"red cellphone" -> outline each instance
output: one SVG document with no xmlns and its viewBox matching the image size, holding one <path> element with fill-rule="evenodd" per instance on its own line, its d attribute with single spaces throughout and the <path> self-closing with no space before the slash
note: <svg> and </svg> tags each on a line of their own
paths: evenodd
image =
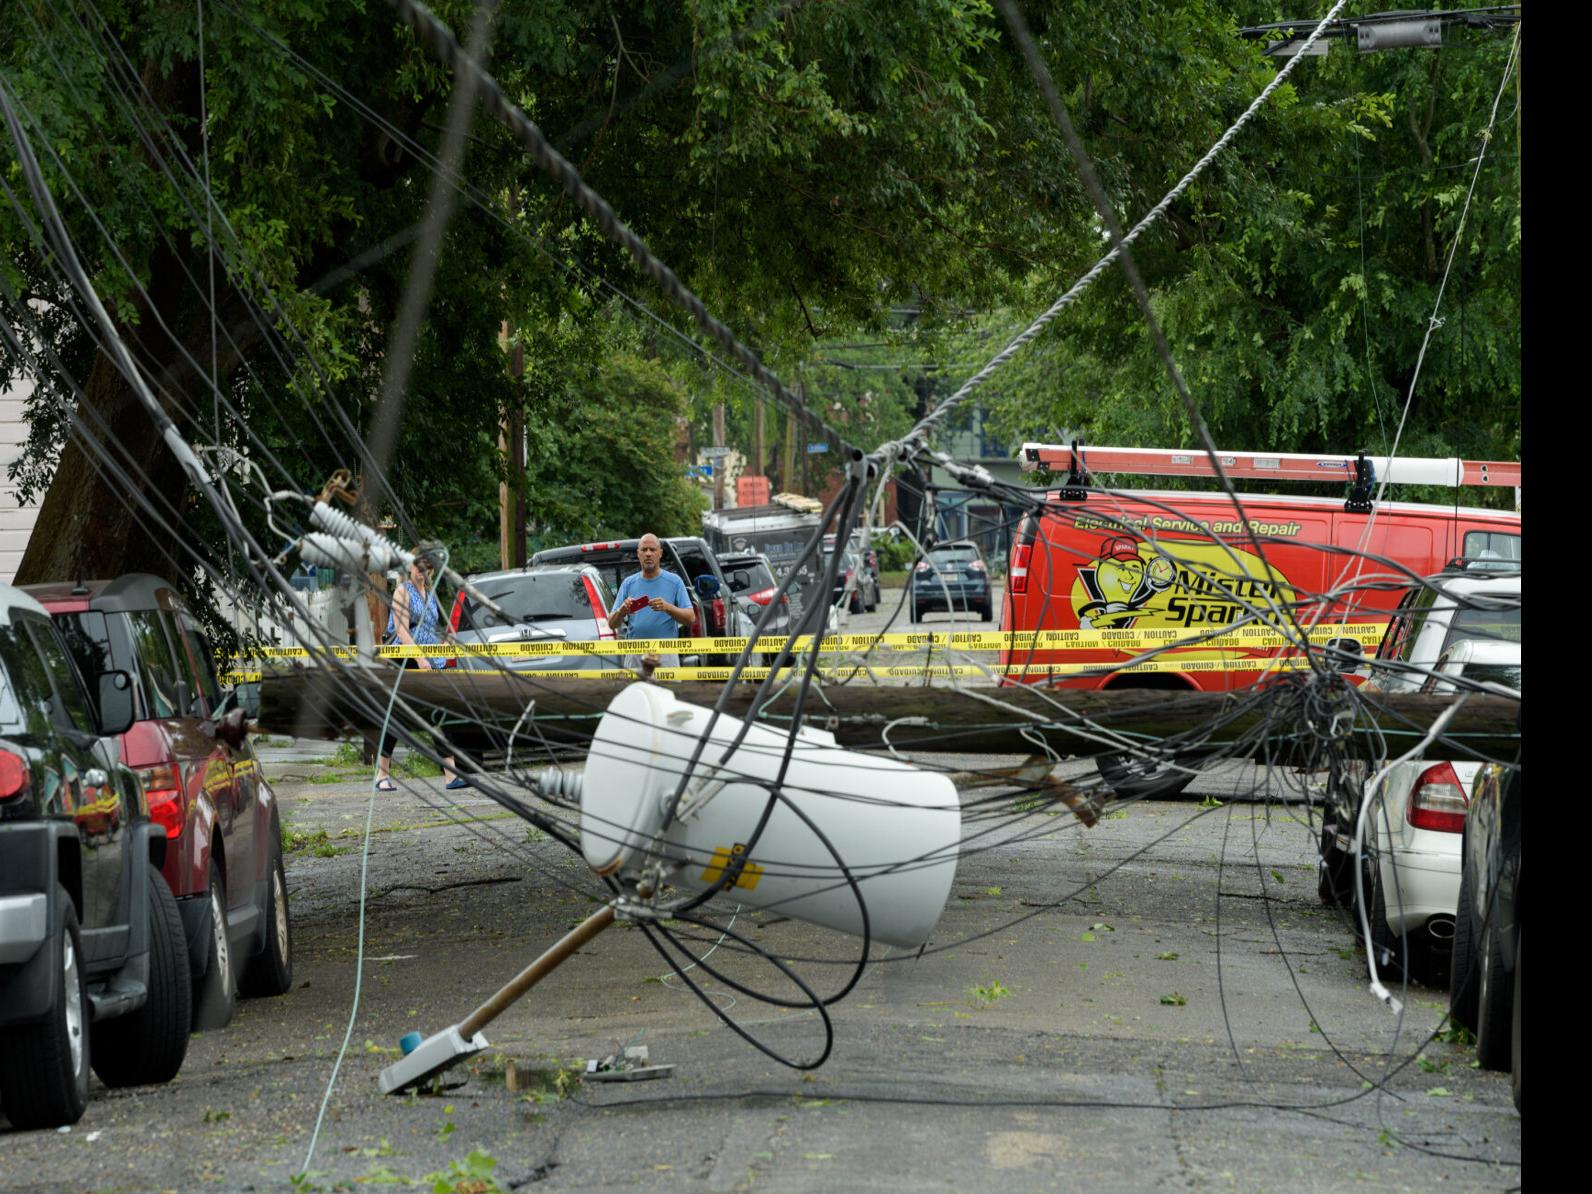
<svg viewBox="0 0 1592 1194">
<path fill-rule="evenodd" d="M 630 601 L 630 608 L 632 612 L 636 612 L 645 607 L 649 606 L 651 599 L 645 596 L 635 596 Z"/>
</svg>

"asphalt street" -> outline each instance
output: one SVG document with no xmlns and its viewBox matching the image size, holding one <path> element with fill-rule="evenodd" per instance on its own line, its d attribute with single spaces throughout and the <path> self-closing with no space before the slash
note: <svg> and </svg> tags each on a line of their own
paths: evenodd
<svg viewBox="0 0 1592 1194">
<path fill-rule="evenodd" d="M 929 948 L 917 956 L 880 952 L 852 993 L 833 1007 L 834 1051 L 825 1065 L 807 1073 L 780 1066 L 726 1028 L 631 926 L 601 935 L 486 1031 L 493 1048 L 450 1074 L 440 1094 L 382 1097 L 376 1082 L 405 1031 L 432 1033 L 456 1021 L 599 903 L 584 863 L 474 792 L 444 793 L 434 778 L 377 800 L 359 911 L 369 776 L 330 757 L 331 744 L 274 744 L 261 749 L 287 818 L 296 987 L 281 999 L 244 1001 L 228 1029 L 194 1037 L 183 1073 L 167 1087 L 94 1092 L 87 1114 L 71 1131 L 17 1133 L 0 1124 L 0 1187 L 9 1190 L 275 1189 L 303 1171 L 325 1092 L 336 1078 L 301 1189 L 447 1179 L 453 1189 L 604 1189 L 628 1185 L 715 1190 L 1072 1189 L 1503 1189 L 1520 1184 L 1520 1127 L 1504 1076 L 1472 1068 L 1473 1050 L 1429 1038 L 1443 1018 L 1444 992 L 1412 986 L 1398 1016 L 1367 992 L 1364 960 L 1342 915 L 1316 902 L 1311 832 L 1296 809 L 1247 801 L 1138 803 L 1085 830 L 1068 813 L 1037 810 L 984 839 L 970 818 L 953 894 Z M 743 908 L 734 930 L 786 957 L 819 989 L 843 982 L 852 941 Z M 771 1050 L 811 1057 L 825 1042 L 817 1013 L 769 1006 L 705 978 L 709 998 Z M 582 1066 L 634 1043 L 674 1069 L 670 1078 L 627 1084 L 583 1084 Z M 727 944 L 712 955 L 723 976 L 779 992 L 773 970 Z M 1218 795 L 1254 778 L 1236 774 L 1204 781 Z"/>
</svg>

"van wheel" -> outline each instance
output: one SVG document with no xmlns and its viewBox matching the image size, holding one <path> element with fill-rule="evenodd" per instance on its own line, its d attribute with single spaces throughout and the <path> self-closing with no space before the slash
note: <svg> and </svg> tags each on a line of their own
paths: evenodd
<svg viewBox="0 0 1592 1194">
<path fill-rule="evenodd" d="M 266 943 L 261 952 L 248 961 L 242 976 L 241 991 L 248 996 L 278 996 L 291 989 L 293 976 L 291 924 L 284 866 L 279 841 L 273 825 L 274 844 L 266 914 Z"/>
<path fill-rule="evenodd" d="M 236 997 L 235 981 L 229 940 L 225 888 L 220 870 L 212 856 L 209 868 L 209 882 L 206 896 L 209 916 L 209 939 L 204 972 L 194 977 L 192 999 L 193 1027 L 196 1032 L 224 1028 L 232 1019 Z"/>
<path fill-rule="evenodd" d="M 159 870 L 149 867 L 150 952 L 147 1000 L 141 1008 L 101 1025 L 94 1031 L 91 1054 L 94 1071 L 108 1087 L 166 1083 L 178 1073 L 186 1054 L 191 1020 L 191 978 L 183 927 L 175 899 Z"/>
<path fill-rule="evenodd" d="M 1186 770 L 1146 760 L 1128 753 L 1109 753 L 1096 756 L 1097 772 L 1117 795 L 1126 799 L 1139 798 L 1170 798 L 1182 792 L 1196 777 Z"/>
<path fill-rule="evenodd" d="M 80 932 L 75 908 L 66 889 L 58 887 L 56 893 L 60 923 L 54 938 L 43 947 L 52 954 L 51 968 L 56 975 L 49 1013 L 43 1021 L 9 1029 L 0 1034 L 0 1100 L 12 1125 L 20 1129 L 55 1127 L 78 1122 L 87 1106 L 88 1092 L 90 1015 L 83 976 Z"/>
</svg>

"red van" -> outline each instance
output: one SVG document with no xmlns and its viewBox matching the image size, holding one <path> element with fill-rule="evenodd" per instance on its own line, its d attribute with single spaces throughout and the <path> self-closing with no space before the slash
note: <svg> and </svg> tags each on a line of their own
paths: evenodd
<svg viewBox="0 0 1592 1194">
<path fill-rule="evenodd" d="M 1413 579 L 1438 572 L 1454 557 L 1493 561 L 1517 569 L 1520 559 L 1520 516 L 1515 512 L 1383 502 L 1371 513 L 1347 511 L 1341 499 L 1241 495 L 1247 529 L 1225 495 L 1182 492 L 1115 494 L 1090 493 L 1085 501 L 1069 501 L 1052 491 L 1043 516 L 1024 516 L 1015 534 L 1002 606 L 1001 630 L 1174 629 L 1192 636 L 1246 619 L 1250 611 L 1291 611 L 1300 621 L 1367 622 L 1367 646 L 1379 641 L 1390 614 Z M 1255 671 L 1177 670 L 1062 678 L 1049 665 L 1122 663 L 1139 653 L 1133 650 L 1042 650 L 1009 652 L 1001 662 L 1034 669 L 1011 679 L 1088 688 L 1142 687 L 1223 691 L 1253 683 Z M 1266 654 L 1264 650 L 1207 647 L 1169 651 L 1168 662 Z"/>
<path fill-rule="evenodd" d="M 1024 516 L 1014 534 L 1000 624 L 1003 631 L 1100 629 L 1176 631 L 1190 637 L 1240 621 L 1261 610 L 1275 626 L 1282 610 L 1302 621 L 1366 623 L 1365 633 L 1352 635 L 1370 654 L 1411 581 L 1438 572 L 1455 557 L 1498 562 L 1498 567 L 1518 569 L 1522 550 L 1518 512 L 1382 501 L 1369 512 L 1339 498 L 1241 495 L 1244 523 L 1227 495 L 1207 492 L 1106 492 L 1069 486 L 1047 491 L 1044 514 Z M 1258 669 L 1218 666 L 1271 656 L 1276 648 L 1210 645 L 1166 651 L 1154 671 L 1112 671 L 1145 650 L 1129 644 L 1122 649 L 1018 649 L 1001 655 L 1009 683 L 1050 683 L 1067 687 L 1224 691 L 1256 683 Z M 1193 778 L 1184 770 L 1145 789 L 1122 771 L 1124 756 L 1102 756 L 1101 770 L 1121 792 L 1172 791 Z M 1078 676 L 1078 665 L 1088 665 L 1095 674 Z"/>
</svg>

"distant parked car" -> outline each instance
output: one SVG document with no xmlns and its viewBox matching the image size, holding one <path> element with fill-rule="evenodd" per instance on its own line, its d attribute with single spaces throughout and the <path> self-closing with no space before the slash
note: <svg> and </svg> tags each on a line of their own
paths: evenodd
<svg viewBox="0 0 1592 1194">
<path fill-rule="evenodd" d="M 1353 880 L 1351 851 L 1362 800 L 1374 801 L 1366 816 L 1362 886 L 1379 972 L 1428 981 L 1449 971 L 1461 879 L 1461 848 L 1470 788 L 1481 763 L 1415 759 L 1391 765 L 1376 791 L 1362 790 L 1372 778 L 1367 765 L 1356 763 L 1345 771 L 1340 789 L 1330 793 L 1318 887 L 1325 902 L 1352 904 Z M 1421 691 L 1441 694 L 1473 689 L 1518 699 L 1521 673 L 1520 575 L 1500 575 L 1483 568 L 1460 567 L 1430 579 L 1412 591 L 1395 614 L 1378 653 L 1379 666 L 1364 684 L 1364 691 Z"/>
<path fill-rule="evenodd" d="M 1521 1013 L 1521 769 L 1518 762 L 1513 767 L 1491 763 L 1480 770 L 1472 786 L 1464 833 L 1449 1007 L 1454 1020 L 1476 1033 L 1478 1060 L 1484 1068 L 1511 1071 L 1513 1099 L 1517 1110 L 1521 1110 L 1520 1035 Z"/>
<path fill-rule="evenodd" d="M 719 555 L 719 560 L 725 574 L 730 592 L 750 625 L 754 627 L 764 611 L 774 600 L 778 587 L 771 561 L 761 553 Z M 781 594 L 773 614 L 763 631 L 765 636 L 784 636 L 790 633 L 792 615 L 789 595 Z"/>
<path fill-rule="evenodd" d="M 164 827 L 168 842 L 162 871 L 181 912 L 194 984 L 192 1007 L 195 1029 L 218 1028 L 230 1021 L 237 995 L 281 995 L 292 985 L 292 935 L 277 802 L 248 741 L 246 714 L 236 693 L 221 687 L 211 643 L 172 585 L 150 574 L 129 574 L 113 580 L 35 585 L 26 589 L 48 609 L 83 673 L 120 669 L 132 676 L 135 722 L 120 738 L 121 757 L 142 780 L 152 818 Z"/>
<path fill-rule="evenodd" d="M 925 613 L 937 610 L 951 612 L 977 612 L 983 621 L 990 621 L 992 616 L 992 593 L 988 570 L 978 545 L 969 539 L 933 545 L 915 567 L 910 580 L 911 621 L 921 621 Z"/>
<path fill-rule="evenodd" d="M 697 537 L 673 537 L 660 540 L 664 549 L 662 567 L 683 577 L 696 614 L 693 625 L 681 632 L 681 637 L 744 636 L 751 627 L 728 593 L 726 579 L 715 553 L 705 540 Z M 545 549 L 534 554 L 530 564 L 584 564 L 598 569 L 611 590 L 617 592 L 625 576 L 640 570 L 636 552 L 640 539 L 636 538 Z M 734 662 L 734 657 L 720 653 L 707 656 L 703 663 L 723 667 Z M 694 657 L 682 657 L 682 663 L 689 663 Z"/>
<path fill-rule="evenodd" d="M 471 576 L 468 580 L 509 615 L 507 621 L 462 590 L 452 605 L 451 622 L 459 645 L 599 642 L 617 637 L 606 621 L 614 598 L 600 570 L 590 565 L 549 564 Z M 576 649 L 556 654 L 528 655 L 472 655 L 466 650 L 454 659 L 458 668 L 520 671 L 620 669 L 623 660 L 619 656 L 589 654 Z"/>
<path fill-rule="evenodd" d="M 158 866 L 170 845 L 149 812 L 135 775 L 117 761 L 114 738 L 133 722 L 132 678 L 126 671 L 102 668 L 91 674 L 97 700 L 92 702 L 55 625 L 41 604 L 16 588 L 0 585 L 0 1104 L 15 1128 L 55 1127 L 77 1122 L 87 1105 L 90 1065 L 109 1087 L 167 1082 L 180 1070 L 189 1040 L 191 980 L 178 908 Z"/>
</svg>

